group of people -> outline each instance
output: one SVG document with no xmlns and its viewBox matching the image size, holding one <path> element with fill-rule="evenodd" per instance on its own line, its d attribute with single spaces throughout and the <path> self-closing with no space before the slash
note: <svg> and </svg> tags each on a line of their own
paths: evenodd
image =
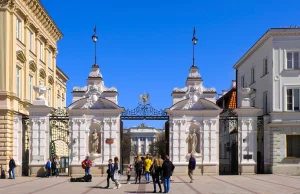
<svg viewBox="0 0 300 194">
<path fill-rule="evenodd" d="M 134 162 L 134 167 L 136 174 L 135 180 L 135 184 L 140 184 L 141 180 L 142 171 L 146 172 L 145 173 L 146 184 L 150 184 L 150 177 L 153 177 L 152 178 L 154 189 L 153 193 L 157 192 L 156 186 L 158 185 L 160 194 L 162 191 L 161 182 L 163 182 L 164 188 L 164 193 L 168 193 L 170 189 L 170 185 L 171 177 L 173 173 L 175 167 L 171 161 L 169 160 L 169 156 L 167 155 L 165 159 L 166 160 L 162 160 L 160 156 L 159 157 L 152 160 L 149 154 L 147 154 L 145 159 L 143 162 L 140 157 L 140 156 L 137 157 L 135 163 Z M 126 173 L 128 177 L 127 178 L 127 183 L 130 183 L 131 169 L 133 168 L 129 164 Z"/>
<path fill-rule="evenodd" d="M 46 177 L 48 177 L 48 179 L 51 175 L 54 176 L 54 174 L 57 178 L 59 175 L 58 169 L 59 167 L 59 160 L 57 156 L 55 156 L 52 158 L 52 162 L 49 157 L 48 160 L 49 161 L 47 161 L 45 166 L 46 170 Z"/>
<path fill-rule="evenodd" d="M 135 162 L 133 166 L 129 164 L 126 171 L 127 179 L 127 184 L 130 184 L 130 180 L 133 168 L 136 174 L 135 180 L 135 184 L 140 184 L 141 180 L 142 171 L 146 172 L 145 173 L 146 184 L 150 184 L 150 176 L 152 179 L 154 189 L 153 193 L 157 193 L 156 184 L 159 188 L 159 193 L 163 192 L 162 191 L 161 183 L 163 183 L 164 189 L 164 193 L 169 193 L 170 189 L 170 183 L 173 172 L 175 168 L 173 164 L 170 160 L 167 154 L 164 161 L 161 157 L 156 158 L 152 160 L 148 153 L 144 161 L 138 155 Z M 105 188 L 110 188 L 110 180 L 114 181 L 115 187 L 112 189 L 118 189 L 122 186 L 119 181 L 120 177 L 120 173 L 121 168 L 119 162 L 119 158 L 114 156 L 114 160 L 110 159 L 108 160 L 107 179 L 107 184 Z M 196 161 L 192 153 L 189 160 L 188 169 L 188 174 L 190 178 L 190 182 L 192 183 L 194 179 L 193 178 L 193 172 L 196 167 Z M 82 166 L 85 170 L 85 175 L 89 175 L 91 166 L 92 166 L 92 162 L 87 155 L 86 160 L 82 161 Z"/>
</svg>

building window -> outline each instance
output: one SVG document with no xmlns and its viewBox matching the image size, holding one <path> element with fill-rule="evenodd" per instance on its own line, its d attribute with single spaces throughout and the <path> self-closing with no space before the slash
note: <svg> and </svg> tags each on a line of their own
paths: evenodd
<svg viewBox="0 0 300 194">
<path fill-rule="evenodd" d="M 48 51 L 48 67 L 52 68 L 51 57 L 51 53 L 52 52 Z"/>
<path fill-rule="evenodd" d="M 300 158 L 300 135 L 288 135 L 286 136 L 287 148 L 287 157 L 293 157 Z"/>
<path fill-rule="evenodd" d="M 16 38 L 21 41 L 22 41 L 22 23 L 21 19 L 17 18 L 16 21 Z"/>
<path fill-rule="evenodd" d="M 287 69 L 300 69 L 300 65 L 298 64 L 300 64 L 299 57 L 299 52 L 287 52 Z"/>
<path fill-rule="evenodd" d="M 20 89 L 21 79 L 21 69 L 18 67 L 17 66 L 16 73 L 16 91 L 17 97 L 21 98 L 20 97 L 21 91 L 20 92 L 21 87 Z"/>
<path fill-rule="evenodd" d="M 44 61 L 43 60 L 43 45 L 40 41 L 40 60 Z"/>
<path fill-rule="evenodd" d="M 252 85 L 255 81 L 255 71 L 254 67 L 252 68 L 251 69 L 251 83 Z"/>
<path fill-rule="evenodd" d="M 34 52 L 34 33 L 33 32 L 29 31 L 29 47 L 30 51 Z"/>
<path fill-rule="evenodd" d="M 32 95 L 33 81 L 33 76 L 29 75 L 29 89 L 28 87 L 29 93 L 29 101 L 32 102 Z"/>
<path fill-rule="evenodd" d="M 263 110 L 264 114 L 267 114 L 268 112 L 268 92 L 267 91 L 263 93 Z"/>
<path fill-rule="evenodd" d="M 245 86 L 245 80 L 243 75 L 241 78 L 241 87 L 244 88 Z"/>
<path fill-rule="evenodd" d="M 266 57 L 263 61 L 263 75 L 266 75 L 268 72 L 268 60 Z"/>
<path fill-rule="evenodd" d="M 287 89 L 287 110 L 292 111 L 299 111 L 300 103 L 300 89 Z"/>
</svg>

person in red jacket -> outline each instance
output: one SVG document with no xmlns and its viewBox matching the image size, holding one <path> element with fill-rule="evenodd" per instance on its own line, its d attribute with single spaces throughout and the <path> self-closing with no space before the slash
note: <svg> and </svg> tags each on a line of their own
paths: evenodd
<svg viewBox="0 0 300 194">
<path fill-rule="evenodd" d="M 90 169 L 92 165 L 92 161 L 88 158 L 90 157 L 88 155 L 85 160 L 82 161 L 82 168 L 85 169 L 85 175 L 90 175 Z"/>
</svg>

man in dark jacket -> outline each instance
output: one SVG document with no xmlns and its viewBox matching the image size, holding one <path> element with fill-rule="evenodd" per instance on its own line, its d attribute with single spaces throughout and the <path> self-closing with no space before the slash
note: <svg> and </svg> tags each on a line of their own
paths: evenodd
<svg viewBox="0 0 300 194">
<path fill-rule="evenodd" d="M 196 161 L 194 157 L 194 155 L 192 152 L 190 159 L 189 158 L 188 172 L 188 176 L 189 176 L 191 180 L 190 179 L 190 183 L 192 183 L 194 179 L 193 178 L 193 171 L 195 170 L 196 166 Z"/>
<path fill-rule="evenodd" d="M 107 186 L 104 188 L 109 188 L 110 180 L 111 178 L 112 180 L 115 184 L 114 173 L 114 164 L 112 163 L 112 159 L 109 159 L 108 163 L 109 161 L 107 172 Z"/>
<path fill-rule="evenodd" d="M 164 162 L 163 163 L 162 167 L 164 183 L 164 191 L 165 189 L 164 193 L 168 193 L 170 189 L 170 178 L 175 167 L 171 161 L 170 162 L 169 157 L 170 156 L 166 155 L 166 158 Z"/>
<path fill-rule="evenodd" d="M 15 162 L 12 156 L 8 157 L 10 158 L 9 165 L 9 179 L 15 179 L 15 174 L 14 170 L 16 166 Z"/>
</svg>

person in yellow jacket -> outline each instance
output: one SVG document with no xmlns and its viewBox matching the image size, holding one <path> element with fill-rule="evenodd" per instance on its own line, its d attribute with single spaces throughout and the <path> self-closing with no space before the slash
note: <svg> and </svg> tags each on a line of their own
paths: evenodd
<svg viewBox="0 0 300 194">
<path fill-rule="evenodd" d="M 144 163 L 145 172 L 146 182 L 147 184 L 150 183 L 150 168 L 152 164 L 152 162 L 148 153 L 146 156 L 146 160 L 145 158 Z"/>
</svg>

